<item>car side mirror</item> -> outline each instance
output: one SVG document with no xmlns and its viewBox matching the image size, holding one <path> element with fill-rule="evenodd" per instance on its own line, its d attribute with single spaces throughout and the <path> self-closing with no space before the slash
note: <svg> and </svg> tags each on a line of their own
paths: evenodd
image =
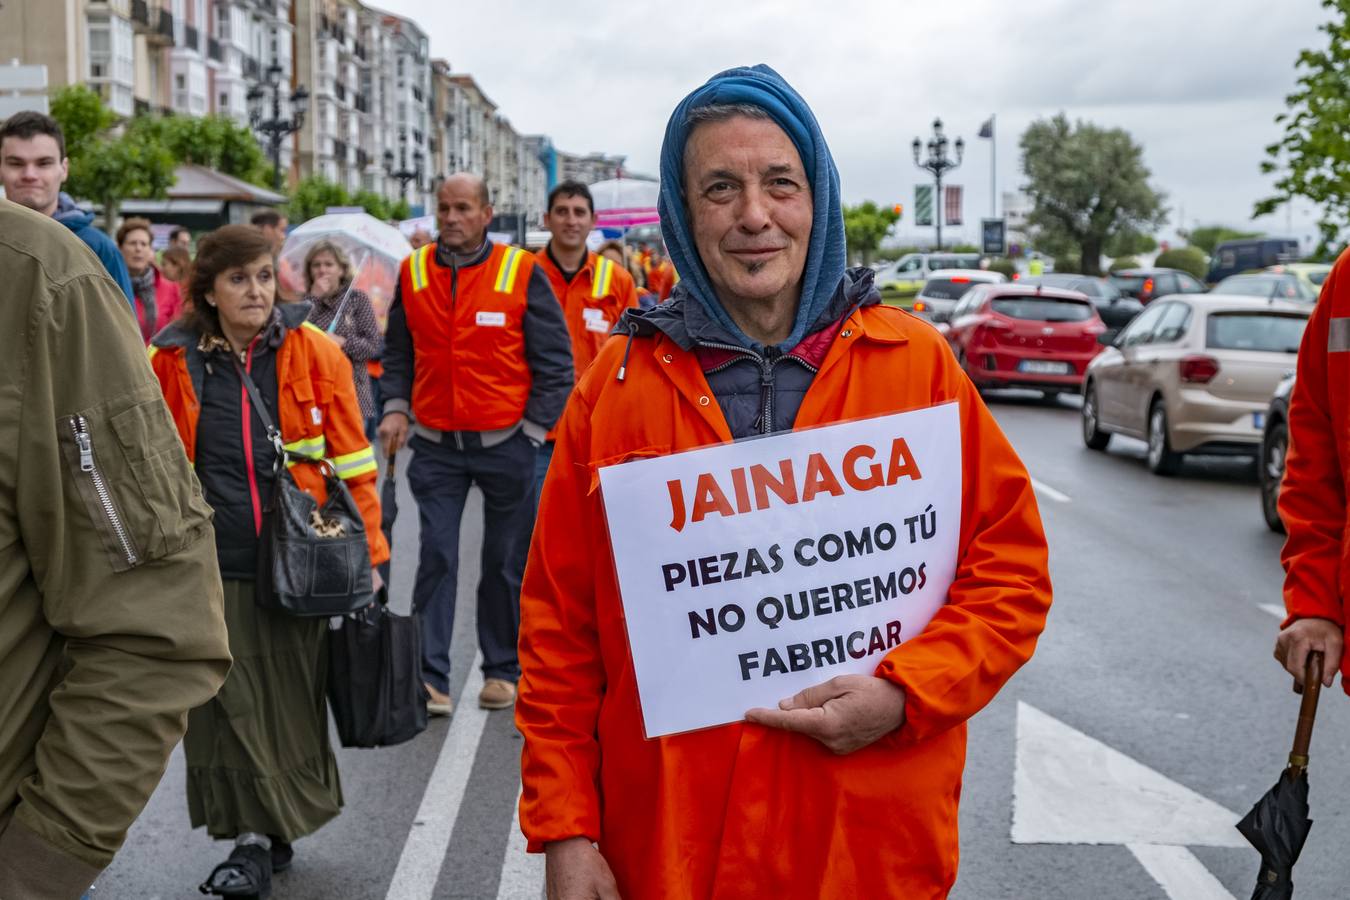
<svg viewBox="0 0 1350 900">
<path fill-rule="evenodd" d="M 1117 341 L 1120 331 L 1119 329 L 1109 329 L 1099 335 L 1097 341 L 1101 345 L 1109 347 L 1116 347 Z"/>
</svg>

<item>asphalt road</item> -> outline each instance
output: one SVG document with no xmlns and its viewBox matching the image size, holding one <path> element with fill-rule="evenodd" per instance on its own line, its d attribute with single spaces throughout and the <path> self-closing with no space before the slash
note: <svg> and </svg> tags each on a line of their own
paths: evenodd
<svg viewBox="0 0 1350 900">
<path fill-rule="evenodd" d="M 1193 460 L 1177 478 L 1160 478 L 1145 471 L 1142 443 L 1117 438 L 1105 454 L 1084 450 L 1074 400 L 1052 407 L 1026 394 L 991 395 L 989 403 L 1040 486 L 1056 595 L 1047 629 L 1034 658 L 972 722 L 962 810 L 962 860 L 955 900 L 1035 897 L 1044 900 L 1188 900 L 1249 896 L 1259 860 L 1249 848 L 1196 845 L 1162 852 L 1187 859 L 1199 881 L 1159 883 L 1124 843 L 1150 843 L 1153 837 L 1123 837 L 1130 807 L 1160 803 L 1158 789 L 1130 773 L 1144 767 L 1239 817 L 1275 780 L 1287 754 L 1298 702 L 1270 654 L 1279 619 L 1261 605 L 1280 604 L 1279 538 L 1264 529 L 1250 466 L 1235 460 Z M 338 751 L 347 808 L 337 820 L 298 844 L 295 866 L 274 882 L 277 898 L 535 898 L 542 880 L 536 859 L 524 860 L 514 823 L 520 743 L 508 712 L 478 713 L 471 696 L 452 723 L 441 718 L 414 742 L 392 749 Z M 175 754 L 167 775 L 98 889 L 96 900 L 187 898 L 228 848 L 188 829 L 181 754 Z M 1338 687 L 1326 694 L 1313 748 L 1313 831 L 1295 878 L 1301 897 L 1343 897 L 1350 823 L 1340 799 L 1350 795 L 1350 713 Z M 1074 783 L 1074 746 L 1064 746 L 1065 759 L 1024 757 L 1023 764 L 1052 773 L 1049 809 L 1034 810 L 1029 791 L 1015 801 L 1019 714 L 1024 720 L 1027 755 L 1037 711 L 1122 754 L 1099 773 L 1121 808 L 1073 809 L 1094 793 Z M 393 587 L 396 608 L 406 609 L 415 562 L 416 508 L 405 488 L 396 536 Z M 1014 804 L 1023 823 L 1044 815 L 1091 816 L 1101 827 L 1057 837 L 1062 843 L 1012 843 Z M 473 596 L 482 528 L 477 502 L 466 511 L 460 595 Z M 474 654 L 471 603 L 457 621 L 453 694 L 463 689 Z M 1160 842 L 1176 823 L 1159 822 Z"/>
</svg>

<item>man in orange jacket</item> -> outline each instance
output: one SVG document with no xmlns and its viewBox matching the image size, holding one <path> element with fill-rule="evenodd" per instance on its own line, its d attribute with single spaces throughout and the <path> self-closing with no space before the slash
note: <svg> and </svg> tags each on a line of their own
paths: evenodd
<svg viewBox="0 0 1350 900">
<path fill-rule="evenodd" d="M 1347 521 L 1346 448 L 1350 425 L 1350 274 L 1350 251 L 1343 253 L 1322 287 L 1320 299 L 1307 325 L 1298 357 L 1296 382 L 1288 414 L 1289 448 L 1277 509 L 1289 535 L 1281 556 L 1286 573 L 1283 593 L 1288 616 L 1276 641 L 1275 656 L 1302 686 L 1308 652 L 1324 652 L 1323 681 L 1330 688 L 1338 671 L 1344 675 L 1345 600 L 1350 591 L 1345 559 Z M 1343 688 L 1350 694 L 1350 683 L 1342 678 Z"/>
<path fill-rule="evenodd" d="M 621 266 L 588 250 L 586 242 L 596 222 L 592 195 L 587 186 L 577 181 L 564 181 L 555 186 L 548 196 L 545 224 L 551 234 L 549 243 L 536 254 L 537 265 L 544 272 L 561 304 L 571 342 L 575 372 L 578 380 L 587 369 L 609 336 L 624 310 L 638 306 L 636 286 L 631 275 Z M 535 480 L 536 502 L 553 453 L 554 437 L 551 433 L 537 456 Z"/>
<path fill-rule="evenodd" d="M 965 724 L 1032 654 L 1051 600 L 1045 540 L 1028 474 L 943 340 L 928 325 L 880 302 L 868 269 L 846 270 L 838 174 L 810 108 L 775 72 L 759 65 L 722 73 L 685 99 L 671 117 L 662 150 L 660 207 L 664 237 L 682 279 L 668 304 L 628 314 L 574 391 L 559 430 L 555 464 L 546 483 L 522 596 L 521 687 L 515 715 L 524 739 L 520 820 L 531 852 L 545 852 L 550 898 L 942 898 L 957 878 L 957 817 L 965 747 Z M 964 495 L 955 576 L 947 600 L 925 629 L 887 652 L 872 674 L 838 676 L 730 725 L 647 740 L 596 474 L 605 465 L 756 436 L 899 412 L 956 402 L 961 426 Z"/>
<path fill-rule="evenodd" d="M 675 269 L 659 248 L 655 248 L 651 251 L 647 271 L 648 287 L 656 296 L 659 302 L 663 302 L 670 297 L 676 280 Z"/>
<path fill-rule="evenodd" d="M 388 321 L 382 387 L 385 399 L 379 433 L 388 454 L 409 443 L 415 452 L 407 476 L 419 509 L 420 556 L 413 598 L 423 634 L 423 675 L 430 697 L 429 712 L 449 716 L 450 645 L 456 600 L 460 523 L 470 486 L 478 485 L 484 497 L 484 536 L 477 608 L 477 626 L 485 680 L 478 699 L 481 708 L 508 709 L 515 702 L 519 592 L 529 531 L 533 528 L 533 489 L 536 451 L 561 413 L 574 381 L 570 344 L 560 305 L 532 255 L 513 247 L 492 244 L 486 233 L 494 212 L 483 180 L 462 172 L 445 180 L 438 193 L 439 242 L 421 247 L 404 261 Z"/>
</svg>

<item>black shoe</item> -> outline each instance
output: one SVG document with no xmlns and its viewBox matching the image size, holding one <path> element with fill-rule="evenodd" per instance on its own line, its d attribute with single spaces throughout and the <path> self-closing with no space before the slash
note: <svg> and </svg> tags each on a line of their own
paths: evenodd
<svg viewBox="0 0 1350 900">
<path fill-rule="evenodd" d="M 273 874 L 283 872 L 290 868 L 293 860 L 294 854 L 293 845 L 277 836 L 269 835 L 271 846 L 271 866 Z"/>
<path fill-rule="evenodd" d="M 271 862 L 269 850 L 255 844 L 248 844 L 235 847 L 226 861 L 215 867 L 206 881 L 198 887 L 203 894 L 227 897 L 250 898 L 254 900 L 265 900 L 271 895 Z"/>
</svg>

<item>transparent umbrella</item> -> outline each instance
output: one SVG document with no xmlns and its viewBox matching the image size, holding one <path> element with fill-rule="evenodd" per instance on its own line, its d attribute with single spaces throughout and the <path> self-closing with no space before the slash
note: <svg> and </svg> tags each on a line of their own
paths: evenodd
<svg viewBox="0 0 1350 900">
<path fill-rule="evenodd" d="M 365 213 L 342 213 L 319 216 L 300 225 L 289 234 L 279 256 L 279 278 L 284 289 L 298 296 L 304 294 L 306 289 L 304 267 L 305 257 L 318 241 L 331 240 L 349 255 L 355 275 L 351 286 L 363 291 L 370 297 L 382 330 L 384 326 L 397 282 L 400 264 L 413 250 L 398 228 L 388 225 Z"/>
</svg>

